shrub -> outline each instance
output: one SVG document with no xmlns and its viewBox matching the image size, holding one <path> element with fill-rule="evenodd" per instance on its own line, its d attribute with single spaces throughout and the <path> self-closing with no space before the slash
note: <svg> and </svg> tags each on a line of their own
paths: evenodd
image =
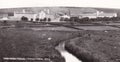
<svg viewBox="0 0 120 62">
<path fill-rule="evenodd" d="M 48 22 L 52 21 L 51 20 L 51 18 L 48 18 Z"/>
<path fill-rule="evenodd" d="M 39 18 L 36 18 L 36 21 L 39 21 Z"/>
<path fill-rule="evenodd" d="M 21 19 L 23 21 L 28 21 L 28 18 L 24 16 L 22 16 Z"/>
</svg>

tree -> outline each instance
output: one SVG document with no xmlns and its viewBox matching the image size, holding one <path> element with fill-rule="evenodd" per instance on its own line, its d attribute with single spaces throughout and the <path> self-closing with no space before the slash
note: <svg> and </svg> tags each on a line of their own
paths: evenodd
<svg viewBox="0 0 120 62">
<path fill-rule="evenodd" d="M 47 21 L 47 18 L 44 18 L 43 20 L 44 22 Z"/>
<path fill-rule="evenodd" d="M 37 21 L 39 21 L 39 18 L 34 19 Z"/>
<path fill-rule="evenodd" d="M 33 19 L 32 17 L 30 21 L 31 21 L 32 23 Z"/>
<path fill-rule="evenodd" d="M 79 19 L 78 17 L 70 17 L 70 21 L 76 22 L 80 20 Z"/>
<path fill-rule="evenodd" d="M 28 18 L 24 16 L 22 16 L 21 19 L 23 21 L 28 21 Z"/>
<path fill-rule="evenodd" d="M 52 21 L 51 20 L 51 18 L 48 18 L 48 22 Z"/>
<path fill-rule="evenodd" d="M 62 17 L 61 16 L 60 21 L 64 21 L 64 18 Z"/>
</svg>

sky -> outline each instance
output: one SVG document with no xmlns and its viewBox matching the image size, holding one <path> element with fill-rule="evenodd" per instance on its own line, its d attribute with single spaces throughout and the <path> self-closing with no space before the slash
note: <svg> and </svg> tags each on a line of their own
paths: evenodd
<svg viewBox="0 0 120 62">
<path fill-rule="evenodd" d="M 25 7 L 44 7 L 48 6 L 46 7 L 57 6 L 65 6 L 72 7 L 70 6 L 75 7 L 91 7 L 106 8 L 116 8 L 120 9 L 120 0 L 0 0 L 0 8 L 10 8 Z"/>
</svg>

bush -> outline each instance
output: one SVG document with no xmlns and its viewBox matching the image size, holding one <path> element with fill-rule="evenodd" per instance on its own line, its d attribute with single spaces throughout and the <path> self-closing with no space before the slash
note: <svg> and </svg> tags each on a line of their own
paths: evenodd
<svg viewBox="0 0 120 62">
<path fill-rule="evenodd" d="M 39 21 L 39 18 L 34 19 L 37 21 Z"/>
<path fill-rule="evenodd" d="M 28 21 L 28 18 L 24 16 L 22 16 L 21 19 L 23 21 Z"/>
<path fill-rule="evenodd" d="M 48 18 L 48 22 L 52 21 L 51 20 L 51 18 Z"/>
<path fill-rule="evenodd" d="M 7 24 L 7 21 L 5 20 L 2 22 L 5 24 Z"/>
<path fill-rule="evenodd" d="M 79 18 L 77 17 L 70 17 L 70 21 L 75 21 L 73 22 L 79 21 Z"/>
<path fill-rule="evenodd" d="M 67 18 L 65 18 L 64 21 L 69 21 L 69 19 Z"/>
<path fill-rule="evenodd" d="M 43 21 L 47 21 L 47 18 L 44 18 Z"/>
<path fill-rule="evenodd" d="M 33 19 L 32 17 L 30 21 L 31 21 L 32 23 Z"/>
<path fill-rule="evenodd" d="M 64 18 L 62 17 L 61 16 L 60 21 L 64 21 Z"/>
</svg>

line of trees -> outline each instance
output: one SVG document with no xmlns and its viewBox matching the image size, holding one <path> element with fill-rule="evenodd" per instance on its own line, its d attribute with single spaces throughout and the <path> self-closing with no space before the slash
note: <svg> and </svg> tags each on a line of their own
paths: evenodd
<svg viewBox="0 0 120 62">
<path fill-rule="evenodd" d="M 51 20 L 51 18 L 43 18 L 45 19 L 36 18 L 35 21 L 37 22 L 41 21 L 39 22 L 46 22 L 46 21 L 50 22 Z M 23 16 L 21 18 L 22 21 L 29 21 L 29 19 L 27 17 Z M 30 20 L 32 23 L 33 19 L 33 18 L 31 18 Z"/>
<path fill-rule="evenodd" d="M 43 22 L 50 22 L 51 20 L 51 18 L 43 18 L 45 19 L 36 18 L 35 21 L 40 22 L 38 21 Z M 31 18 L 31 21 L 33 21 L 33 18 Z"/>
<path fill-rule="evenodd" d="M 69 21 L 70 23 L 70 21 L 75 22 L 82 22 L 80 23 L 84 22 L 88 22 L 101 21 L 120 21 L 120 17 L 110 17 L 112 18 L 108 17 L 103 17 L 91 18 L 86 17 L 84 18 L 72 17 L 69 18 L 71 19 L 65 18 L 61 18 L 60 21 L 67 21 L 65 22 Z"/>
<path fill-rule="evenodd" d="M 22 16 L 21 19 L 23 21 L 28 21 L 28 18 L 24 16 Z"/>
</svg>

